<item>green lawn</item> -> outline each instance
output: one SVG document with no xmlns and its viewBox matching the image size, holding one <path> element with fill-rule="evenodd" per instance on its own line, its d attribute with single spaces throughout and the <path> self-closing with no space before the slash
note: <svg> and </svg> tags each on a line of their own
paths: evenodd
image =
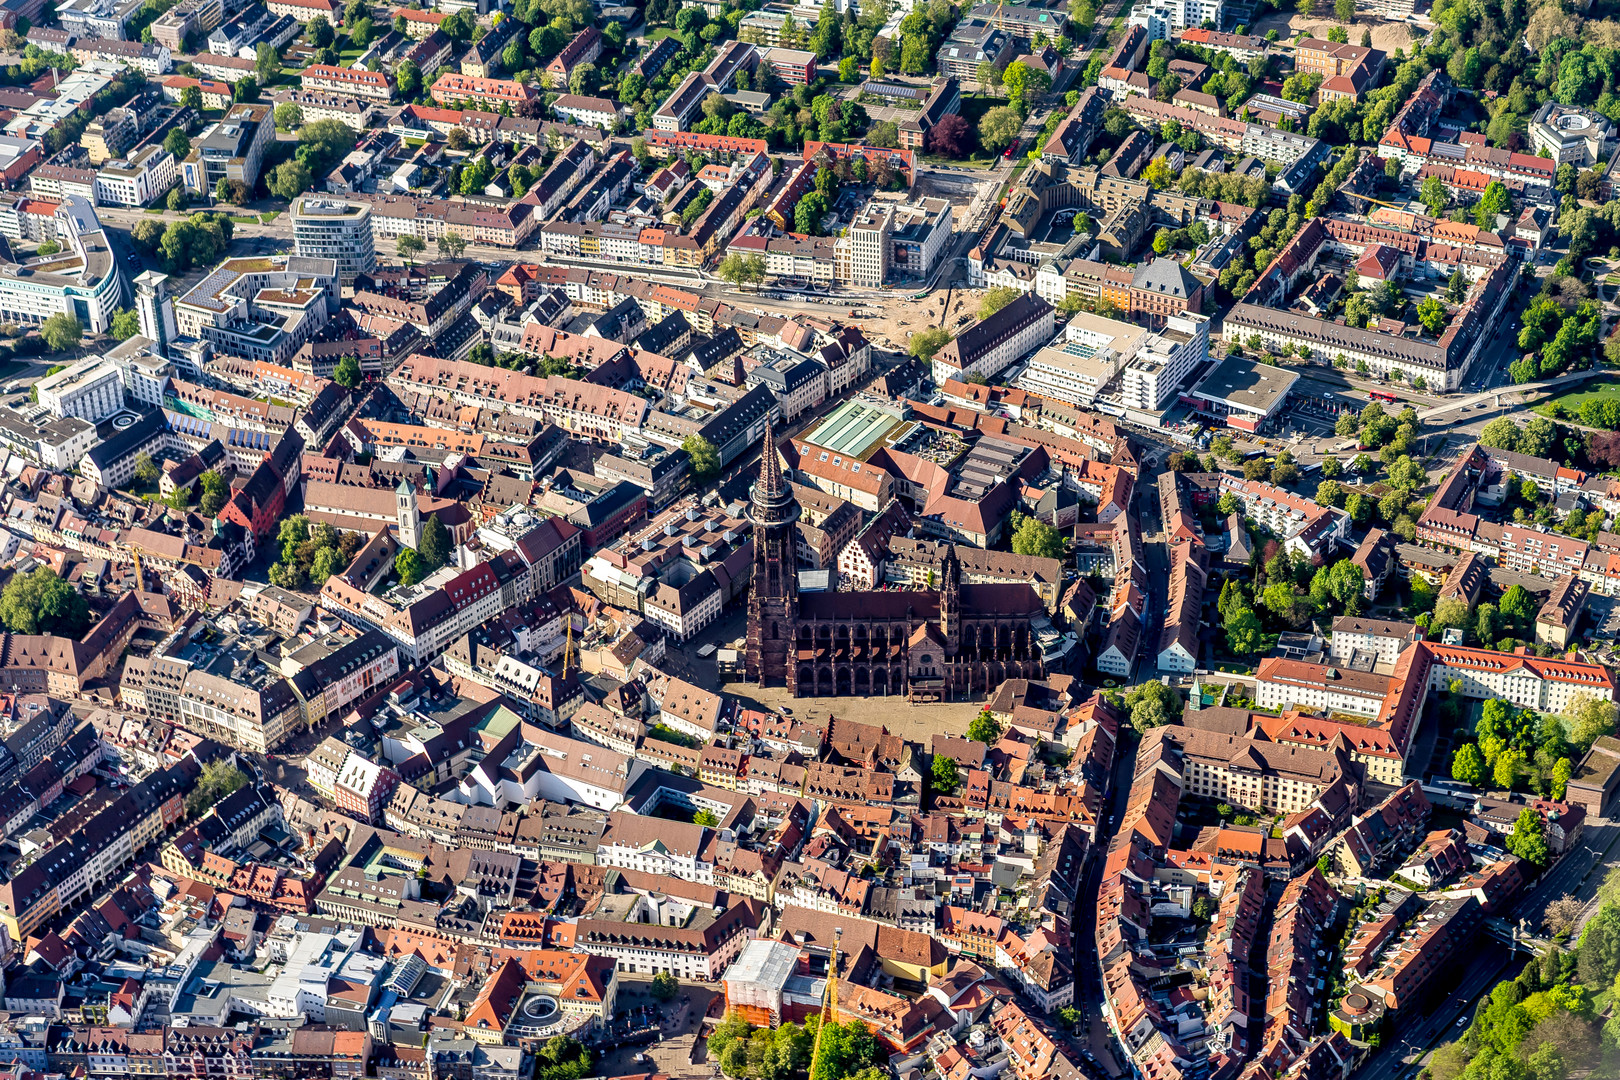
<svg viewBox="0 0 1620 1080">
<path fill-rule="evenodd" d="M 274 221 L 282 212 L 278 211 L 270 211 L 259 215 L 259 223 L 267 225 Z"/>
<path fill-rule="evenodd" d="M 962 160 L 956 160 L 940 155 L 923 155 L 921 159 L 924 163 L 937 167 L 942 166 L 954 166 L 983 169 L 993 168 L 997 160 L 996 155 L 987 155 L 981 152 Z"/>
<path fill-rule="evenodd" d="M 1554 417 L 1558 415 L 1555 411 L 1555 407 L 1562 407 L 1564 416 L 1574 416 L 1582 404 L 1588 399 L 1611 398 L 1620 399 L 1620 380 L 1610 379 L 1594 379 L 1577 389 L 1532 406 L 1533 411 L 1545 416 Z"/>
</svg>

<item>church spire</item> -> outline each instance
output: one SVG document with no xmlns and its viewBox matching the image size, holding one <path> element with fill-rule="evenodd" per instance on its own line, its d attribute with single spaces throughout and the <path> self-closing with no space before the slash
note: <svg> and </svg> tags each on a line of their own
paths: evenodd
<svg viewBox="0 0 1620 1080">
<path fill-rule="evenodd" d="M 757 484 L 757 496 L 763 500 L 771 500 L 779 497 L 786 491 L 774 440 L 772 416 L 768 414 L 763 441 L 760 472 Z"/>
<path fill-rule="evenodd" d="M 768 417 L 761 454 L 759 475 L 751 490 L 750 518 L 757 527 L 765 527 L 791 525 L 799 517 L 799 508 L 791 489 L 785 480 L 774 439 L 774 427 L 772 419 Z"/>
</svg>

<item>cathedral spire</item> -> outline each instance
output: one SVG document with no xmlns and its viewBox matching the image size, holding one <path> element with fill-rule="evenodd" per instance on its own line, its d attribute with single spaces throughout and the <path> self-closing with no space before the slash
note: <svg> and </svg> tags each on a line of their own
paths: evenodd
<svg viewBox="0 0 1620 1080">
<path fill-rule="evenodd" d="M 785 480 L 774 439 L 774 424 L 768 417 L 764 437 L 759 475 L 751 490 L 750 518 L 757 527 L 792 524 L 799 517 L 799 508 L 791 489 Z"/>
<path fill-rule="evenodd" d="M 763 442 L 760 472 L 757 484 L 757 495 L 763 500 L 770 500 L 778 498 L 786 491 L 774 440 L 773 427 L 773 419 L 768 413 Z"/>
</svg>

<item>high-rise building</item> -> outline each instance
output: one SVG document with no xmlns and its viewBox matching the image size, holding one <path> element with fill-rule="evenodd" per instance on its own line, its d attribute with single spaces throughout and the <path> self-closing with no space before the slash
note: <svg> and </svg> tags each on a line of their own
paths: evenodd
<svg viewBox="0 0 1620 1080">
<path fill-rule="evenodd" d="M 152 352 L 159 356 L 167 357 L 169 345 L 178 334 L 168 276 L 148 269 L 135 279 L 135 304 L 138 316 L 141 335 L 153 341 Z"/>
<path fill-rule="evenodd" d="M 297 255 L 333 259 L 337 262 L 340 282 L 351 283 L 358 274 L 369 273 L 376 267 L 376 257 L 369 205 L 319 196 L 304 196 L 293 203 L 292 212 Z"/>
<path fill-rule="evenodd" d="M 872 204 L 857 215 L 850 225 L 847 236 L 849 259 L 847 280 L 857 286 L 877 288 L 883 285 L 888 275 L 890 247 L 889 238 L 893 224 L 893 207 L 889 204 Z"/>
</svg>

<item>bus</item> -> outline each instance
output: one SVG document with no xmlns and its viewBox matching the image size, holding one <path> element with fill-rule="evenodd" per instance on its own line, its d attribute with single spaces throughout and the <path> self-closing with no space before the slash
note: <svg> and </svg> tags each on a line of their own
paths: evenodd
<svg viewBox="0 0 1620 1080">
<path fill-rule="evenodd" d="M 925 290 L 925 291 L 912 295 L 911 299 L 915 301 L 926 300 L 930 296 L 929 292 Z"/>
<path fill-rule="evenodd" d="M 1393 393 L 1385 391 L 1374 390 L 1368 392 L 1370 400 L 1374 401 L 1393 404 L 1398 400 Z"/>
</svg>

